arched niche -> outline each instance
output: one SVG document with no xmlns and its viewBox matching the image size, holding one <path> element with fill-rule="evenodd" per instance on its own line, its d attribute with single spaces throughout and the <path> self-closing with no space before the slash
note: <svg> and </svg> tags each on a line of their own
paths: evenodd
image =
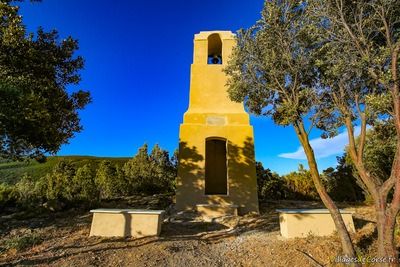
<svg viewBox="0 0 400 267">
<path fill-rule="evenodd" d="M 222 42 L 219 34 L 218 33 L 214 33 L 208 36 L 208 57 L 207 64 L 222 64 Z"/>
</svg>

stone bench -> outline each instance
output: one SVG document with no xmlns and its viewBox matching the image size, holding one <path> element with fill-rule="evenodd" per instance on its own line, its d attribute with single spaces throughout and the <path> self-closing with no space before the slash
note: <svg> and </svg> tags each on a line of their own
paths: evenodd
<svg viewBox="0 0 400 267">
<path fill-rule="evenodd" d="M 90 236 L 119 237 L 134 237 L 157 236 L 160 234 L 162 221 L 164 212 L 163 210 L 150 210 L 128 209 L 97 209 L 89 211 L 93 214 L 93 218 L 90 232 Z"/>
<path fill-rule="evenodd" d="M 333 234 L 336 230 L 336 228 L 330 213 L 327 209 L 278 209 L 275 211 L 279 212 L 280 230 L 282 237 L 288 238 L 301 237 L 307 237 L 308 235 L 323 236 L 327 236 Z M 355 233 L 354 223 L 352 217 L 353 211 L 340 210 L 340 212 L 348 230 Z"/>
<path fill-rule="evenodd" d="M 197 204 L 196 207 L 197 211 L 202 217 L 207 218 L 215 218 L 230 215 L 238 216 L 238 205 L 232 205 L 234 204 L 228 205 L 208 204 Z"/>
</svg>

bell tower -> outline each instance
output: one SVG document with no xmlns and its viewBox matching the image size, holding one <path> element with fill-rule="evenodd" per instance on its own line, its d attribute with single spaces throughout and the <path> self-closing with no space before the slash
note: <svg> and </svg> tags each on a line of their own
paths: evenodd
<svg viewBox="0 0 400 267">
<path fill-rule="evenodd" d="M 258 212 L 258 205 L 256 175 L 254 152 L 253 129 L 249 122 L 249 116 L 244 109 L 243 103 L 236 103 L 229 99 L 226 86 L 227 78 L 222 70 L 228 60 L 235 43 L 235 35 L 229 31 L 206 31 L 195 35 L 194 42 L 194 55 L 191 67 L 189 107 L 184 115 L 183 122 L 180 126 L 179 162 L 176 198 L 176 209 L 181 210 L 195 209 L 200 205 L 211 205 L 219 207 L 237 206 L 240 214 L 251 212 Z"/>
</svg>

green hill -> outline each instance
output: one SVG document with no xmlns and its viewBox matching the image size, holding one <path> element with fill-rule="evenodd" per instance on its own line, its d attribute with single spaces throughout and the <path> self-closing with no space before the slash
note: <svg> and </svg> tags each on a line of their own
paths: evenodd
<svg viewBox="0 0 400 267">
<path fill-rule="evenodd" d="M 110 161 L 116 164 L 122 165 L 131 158 L 125 157 L 118 158 L 108 157 L 80 156 L 50 156 L 45 163 L 39 163 L 34 160 L 27 161 L 21 162 L 14 162 L 0 161 L 0 183 L 4 183 L 13 184 L 19 181 L 20 177 L 25 173 L 36 179 L 40 178 L 50 171 L 59 161 L 64 160 L 69 160 L 78 167 L 82 166 L 89 163 L 95 168 L 101 161 L 106 160 Z"/>
</svg>

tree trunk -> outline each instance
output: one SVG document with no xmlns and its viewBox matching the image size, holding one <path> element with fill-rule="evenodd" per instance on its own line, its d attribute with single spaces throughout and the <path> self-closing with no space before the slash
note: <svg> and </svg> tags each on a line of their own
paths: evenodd
<svg viewBox="0 0 400 267">
<path fill-rule="evenodd" d="M 378 251 L 377 258 L 387 259 L 385 263 L 381 263 L 381 266 L 399 266 L 398 261 L 398 254 L 395 243 L 394 236 L 394 229 L 396 221 L 396 216 L 393 216 L 390 211 L 390 208 L 385 208 L 380 207 L 379 212 L 377 208 L 377 221 L 378 241 L 377 239 L 378 245 Z"/>
<path fill-rule="evenodd" d="M 363 181 L 369 181 L 367 188 L 374 201 L 374 206 L 376 214 L 376 223 L 378 239 L 377 240 L 378 249 L 377 253 L 377 257 L 381 259 L 385 259 L 385 262 L 380 263 L 380 266 L 399 266 L 398 261 L 398 255 L 395 244 L 394 235 L 394 229 L 396 221 L 396 215 L 392 215 L 397 212 L 392 209 L 396 209 L 395 205 L 389 208 L 387 205 L 387 197 L 390 190 L 383 192 L 381 187 L 373 184 L 370 174 L 365 169 L 358 159 L 355 153 L 350 153 L 351 158 L 354 163 L 358 173 Z M 395 195 L 393 201 L 396 202 L 395 200 L 396 194 Z M 352 130 L 350 127 L 348 131 Z"/>
<path fill-rule="evenodd" d="M 396 224 L 396 219 L 400 209 L 400 97 L 399 92 L 400 82 L 398 74 L 399 68 L 399 63 L 398 58 L 400 50 L 400 40 L 398 40 L 393 50 L 392 48 L 391 63 L 391 70 L 392 78 L 394 82 L 391 89 L 393 103 L 394 117 L 395 124 L 397 137 L 397 143 L 395 156 L 392 167 L 391 176 L 389 179 L 393 178 L 395 179 L 394 186 L 394 193 L 390 208 L 386 215 L 387 215 L 385 223 L 385 231 L 384 235 L 386 248 L 388 252 L 388 255 L 394 258 L 395 262 L 397 262 L 391 266 L 399 266 L 399 264 L 395 264 L 399 261 L 398 252 L 396 248 L 396 242 L 394 238 L 394 231 Z"/>
<path fill-rule="evenodd" d="M 305 130 L 302 122 L 301 122 L 294 126 L 299 139 L 302 145 L 306 155 L 311 175 L 312 178 L 317 191 L 322 201 L 331 214 L 333 220 L 340 238 L 344 255 L 345 256 L 351 258 L 356 258 L 356 253 L 353 246 L 350 236 L 339 210 L 333 201 L 328 194 L 324 186 L 320 177 L 314 153 L 309 141 L 308 135 Z M 360 266 L 360 264 L 354 262 L 352 266 Z"/>
<path fill-rule="evenodd" d="M 386 265 L 389 266 L 399 266 L 399 260 L 394 233 L 396 222 L 397 215 L 399 211 L 400 203 L 400 140 L 398 135 L 397 147 L 395 157 L 393 161 L 391 176 L 389 179 L 394 179 L 394 193 L 392 201 L 390 207 L 388 207 L 387 202 L 388 194 L 391 190 L 379 191 L 378 201 L 376 207 L 377 219 L 378 241 L 378 257 L 385 257 L 388 261 Z"/>
<path fill-rule="evenodd" d="M 387 234 L 387 228 L 386 223 L 387 219 L 386 212 L 386 201 L 384 202 L 381 200 L 377 200 L 375 206 L 376 213 L 377 227 L 377 231 L 378 237 L 377 244 L 378 248 L 377 255 L 378 258 L 382 258 L 388 259 L 390 254 L 390 253 L 387 249 L 387 243 L 388 241 L 385 235 L 386 232 Z M 382 263 L 382 266 L 388 266 L 389 264 Z"/>
<path fill-rule="evenodd" d="M 383 232 L 384 245 L 388 259 L 389 259 L 389 265 L 392 266 L 399 266 L 398 261 L 398 251 L 397 253 L 394 237 L 394 229 L 396 221 L 396 217 L 391 214 L 387 214 L 385 223 L 384 234 Z"/>
<path fill-rule="evenodd" d="M 383 184 L 372 176 L 372 174 L 367 171 L 363 163 L 363 148 L 365 140 L 365 130 L 362 134 L 359 146 L 357 149 L 354 134 L 354 130 L 350 116 L 346 118 L 345 124 L 348 132 L 349 142 L 349 154 L 361 179 L 366 186 L 369 194 L 370 194 L 374 201 L 374 206 L 376 214 L 377 228 L 378 237 L 377 244 L 378 246 L 377 257 L 386 260 L 379 265 L 383 266 L 398 266 L 398 257 L 395 244 L 394 235 L 394 229 L 396 221 L 396 214 L 398 213 L 400 201 L 400 183 L 395 192 L 391 207 L 388 209 L 387 202 L 387 197 L 393 185 L 400 182 L 400 180 L 396 179 L 400 173 L 400 141 L 397 142 L 397 151 L 393 163 L 391 176 Z M 366 116 L 359 116 L 361 117 L 364 130 L 366 129 Z"/>
</svg>

